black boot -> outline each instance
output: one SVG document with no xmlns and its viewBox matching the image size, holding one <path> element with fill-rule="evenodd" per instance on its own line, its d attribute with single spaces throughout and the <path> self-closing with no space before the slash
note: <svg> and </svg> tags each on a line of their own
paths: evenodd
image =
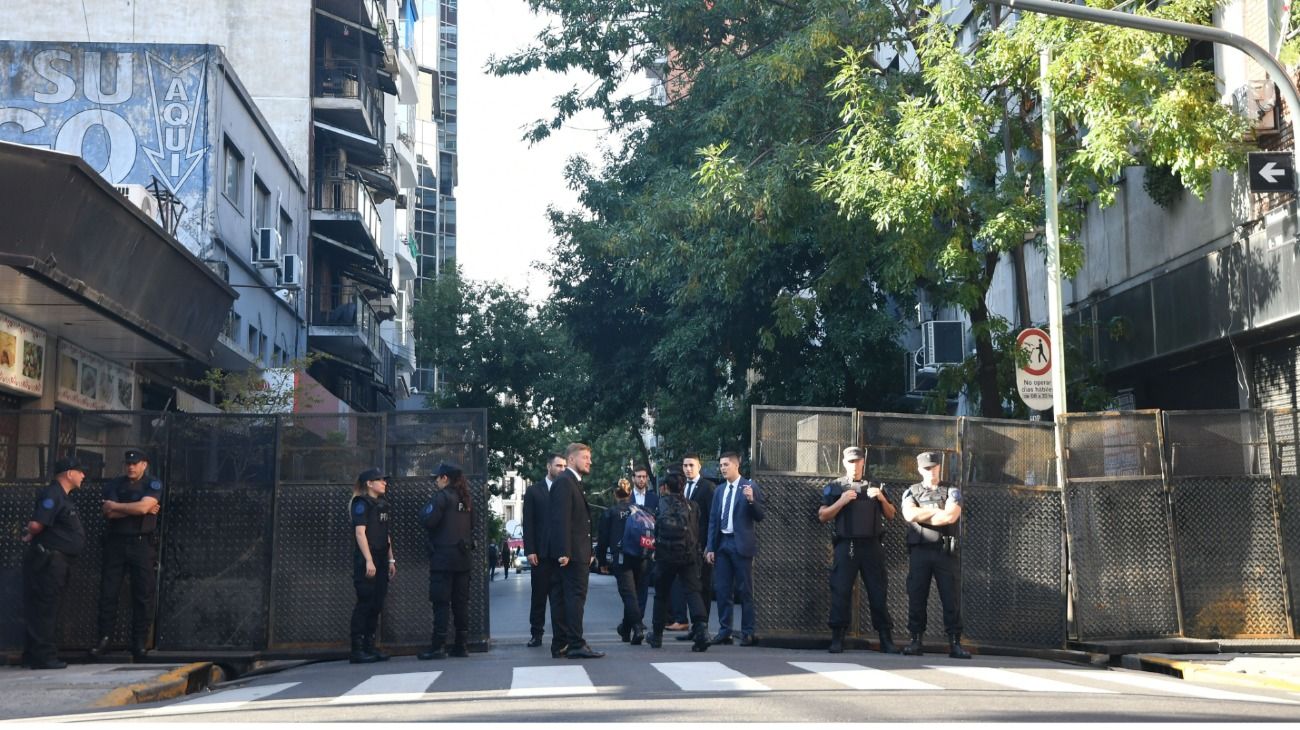
<svg viewBox="0 0 1300 730">
<path fill-rule="evenodd" d="M 534 633 L 529 640 L 526 645 L 527 647 L 532 648 L 541 647 L 543 639 L 543 635 L 539 633 Z"/>
<path fill-rule="evenodd" d="M 652 633 L 647 637 L 646 642 L 651 648 L 658 649 L 662 647 L 662 628 L 657 628 L 652 631 Z"/>
<path fill-rule="evenodd" d="M 621 640 L 626 643 L 630 641 L 631 629 L 626 623 L 621 623 L 617 626 L 616 630 Z"/>
<path fill-rule="evenodd" d="M 98 659 L 107 653 L 110 640 L 109 636 L 102 636 L 94 646 L 88 650 L 88 654 L 93 658 Z"/>
<path fill-rule="evenodd" d="M 643 624 L 638 624 L 633 627 L 630 639 L 630 643 L 633 645 L 641 645 L 645 638 L 645 634 L 646 630 Z"/>
<path fill-rule="evenodd" d="M 842 653 L 844 649 L 843 643 L 845 634 L 845 629 L 841 627 L 836 627 L 832 629 L 832 635 L 830 645 L 828 651 L 834 654 Z"/>
<path fill-rule="evenodd" d="M 902 654 L 909 656 L 923 656 L 922 634 L 912 634 L 910 644 L 902 649 Z"/>
<path fill-rule="evenodd" d="M 362 635 L 355 635 L 351 637 L 351 652 L 349 662 L 355 664 L 372 663 L 380 661 L 378 657 L 366 651 L 365 644 L 365 637 Z"/>
<path fill-rule="evenodd" d="M 707 631 L 707 626 L 703 624 L 697 623 L 694 628 L 693 636 L 694 642 L 692 645 L 692 652 L 703 652 L 708 650 L 710 643 Z"/>
<path fill-rule="evenodd" d="M 465 658 L 469 656 L 467 648 L 467 631 L 457 631 L 455 635 L 455 641 L 451 650 L 449 653 L 451 657 Z"/>
<path fill-rule="evenodd" d="M 880 652 L 890 654 L 896 654 L 901 653 L 892 638 L 892 631 L 888 630 L 884 630 L 879 633 L 880 645 Z"/>
<path fill-rule="evenodd" d="M 961 645 L 960 641 L 961 637 L 960 633 L 951 633 L 949 636 L 949 655 L 951 658 L 966 659 L 971 659 L 972 655 Z"/>
<path fill-rule="evenodd" d="M 375 656 L 376 656 L 378 661 L 386 661 L 391 658 L 388 654 L 384 653 L 376 648 L 375 638 L 375 634 L 369 634 L 365 636 L 365 642 L 364 647 L 366 652 Z"/>
<path fill-rule="evenodd" d="M 418 660 L 438 660 L 446 658 L 447 654 L 445 650 L 445 634 L 434 633 L 431 642 L 430 649 L 417 655 Z"/>
</svg>

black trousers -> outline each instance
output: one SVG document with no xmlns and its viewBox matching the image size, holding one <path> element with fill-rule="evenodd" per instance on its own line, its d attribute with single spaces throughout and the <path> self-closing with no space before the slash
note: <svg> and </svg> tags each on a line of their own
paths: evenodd
<svg viewBox="0 0 1300 730">
<path fill-rule="evenodd" d="M 153 616 L 153 596 L 155 584 L 155 552 L 150 535 L 128 535 L 110 534 L 105 537 L 99 603 L 97 637 L 113 637 L 117 617 L 120 592 L 123 578 L 129 578 L 131 597 L 131 648 L 143 649 L 147 646 L 149 630 Z"/>
<path fill-rule="evenodd" d="M 429 595 L 433 610 L 433 643 L 435 650 L 448 635 L 448 623 L 449 613 L 454 620 L 457 637 L 468 632 L 469 571 L 434 571 L 430 570 Z"/>
<path fill-rule="evenodd" d="M 642 625 L 642 618 L 644 611 L 643 596 L 647 595 L 646 573 L 649 561 L 643 558 L 624 555 L 622 564 L 613 567 L 611 571 L 615 578 L 618 591 L 623 604 L 623 618 L 619 626 L 628 629 Z"/>
<path fill-rule="evenodd" d="M 693 629 L 707 632 L 707 618 L 700 592 L 700 561 L 694 560 L 688 563 L 676 564 L 656 560 L 657 582 L 655 588 L 655 596 L 652 629 L 655 634 L 662 634 L 668 618 L 672 589 L 675 581 L 679 582 L 683 591 Z"/>
<path fill-rule="evenodd" d="M 860 576 L 865 585 L 870 607 L 873 627 L 877 632 L 892 631 L 893 626 L 887 603 L 887 577 L 884 552 L 880 540 L 875 538 L 840 539 L 834 547 L 834 555 L 830 578 L 831 607 L 828 624 L 832 629 L 849 627 L 854 586 Z"/>
<path fill-rule="evenodd" d="M 372 579 L 365 576 L 365 560 L 357 555 L 354 559 L 354 586 L 356 594 L 356 604 L 351 618 L 350 631 L 353 637 L 371 635 L 377 631 L 379 617 L 383 609 L 388 587 L 388 564 L 376 564 L 376 574 Z"/>
<path fill-rule="evenodd" d="M 549 593 L 553 635 L 551 649 L 556 651 L 569 647 L 577 648 L 585 644 L 583 636 L 583 622 L 589 577 L 589 563 L 585 558 L 570 559 L 567 566 L 562 567 L 555 561 L 551 569 Z"/>
<path fill-rule="evenodd" d="M 713 566 L 702 560 L 699 562 L 700 574 L 700 595 L 704 608 L 706 620 L 708 618 L 714 598 L 713 577 Z M 680 579 L 672 586 L 672 610 L 671 614 L 674 622 L 686 622 L 688 615 L 687 602 L 685 596 L 685 591 Z"/>
<path fill-rule="evenodd" d="M 531 592 L 530 611 L 529 618 L 531 636 L 540 637 L 544 635 L 547 602 L 549 598 L 551 574 L 555 569 L 553 562 L 539 557 L 538 565 L 530 567 Z"/>
<path fill-rule="evenodd" d="M 24 605 L 26 629 L 23 659 L 26 664 L 42 664 L 57 659 L 56 625 L 61 595 L 67 583 L 70 569 L 70 559 L 64 554 L 29 546 L 24 554 L 23 567 L 24 589 Z"/>
<path fill-rule="evenodd" d="M 909 572 L 907 580 L 909 610 L 908 629 L 911 634 L 918 635 L 925 633 L 927 622 L 927 608 L 931 581 L 937 584 L 943 611 L 943 620 L 946 633 L 955 634 L 962 632 L 960 613 L 960 561 L 958 556 L 943 554 L 939 543 L 909 546 Z"/>
</svg>

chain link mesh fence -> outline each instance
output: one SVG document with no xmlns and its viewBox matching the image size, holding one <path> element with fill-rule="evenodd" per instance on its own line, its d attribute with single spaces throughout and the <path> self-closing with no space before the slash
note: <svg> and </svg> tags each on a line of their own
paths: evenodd
<svg viewBox="0 0 1300 730">
<path fill-rule="evenodd" d="M 1300 627 L 1300 462 L 1296 457 L 1296 451 L 1300 444 L 1300 412 L 1289 409 L 1268 411 L 1269 432 L 1271 444 L 1273 473 L 1277 486 L 1279 540 L 1282 548 L 1285 577 L 1289 600 L 1289 613 L 1293 636 Z"/>
<path fill-rule="evenodd" d="M 826 409 L 758 406 L 753 409 L 753 472 L 773 475 L 802 476 L 837 476 L 842 470 L 840 465 L 843 448 L 859 444 L 855 430 L 855 412 L 851 409 Z"/>
</svg>

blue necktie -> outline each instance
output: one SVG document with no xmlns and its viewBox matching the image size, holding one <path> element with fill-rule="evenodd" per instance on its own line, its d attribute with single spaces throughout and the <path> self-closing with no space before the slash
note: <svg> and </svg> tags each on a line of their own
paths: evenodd
<svg viewBox="0 0 1300 730">
<path fill-rule="evenodd" d="M 735 488 L 731 483 L 728 483 L 727 495 L 724 501 L 724 517 L 726 530 L 733 530 L 732 523 L 732 513 L 733 499 Z"/>
</svg>

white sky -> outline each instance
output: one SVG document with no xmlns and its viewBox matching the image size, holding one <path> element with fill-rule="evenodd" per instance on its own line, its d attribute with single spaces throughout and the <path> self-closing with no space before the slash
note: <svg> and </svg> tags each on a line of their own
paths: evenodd
<svg viewBox="0 0 1300 730">
<path fill-rule="evenodd" d="M 504 56 L 525 46 L 547 23 L 531 13 L 524 0 L 468 0 L 459 6 L 459 180 L 457 190 L 458 258 L 467 277 L 480 280 L 496 279 L 518 289 L 527 288 L 534 302 L 545 298 L 549 289 L 545 274 L 536 270 L 534 263 L 548 258 L 554 240 L 545 213 L 549 204 L 566 211 L 577 207 L 576 194 L 565 186 L 563 172 L 567 160 L 576 153 L 594 157 L 600 148 L 600 131 L 603 123 L 597 116 L 576 121 L 532 148 L 520 139 L 525 127 L 538 118 L 550 116 L 552 98 L 578 82 L 542 70 L 523 77 L 493 77 L 483 70 L 490 55 Z"/>
</svg>

